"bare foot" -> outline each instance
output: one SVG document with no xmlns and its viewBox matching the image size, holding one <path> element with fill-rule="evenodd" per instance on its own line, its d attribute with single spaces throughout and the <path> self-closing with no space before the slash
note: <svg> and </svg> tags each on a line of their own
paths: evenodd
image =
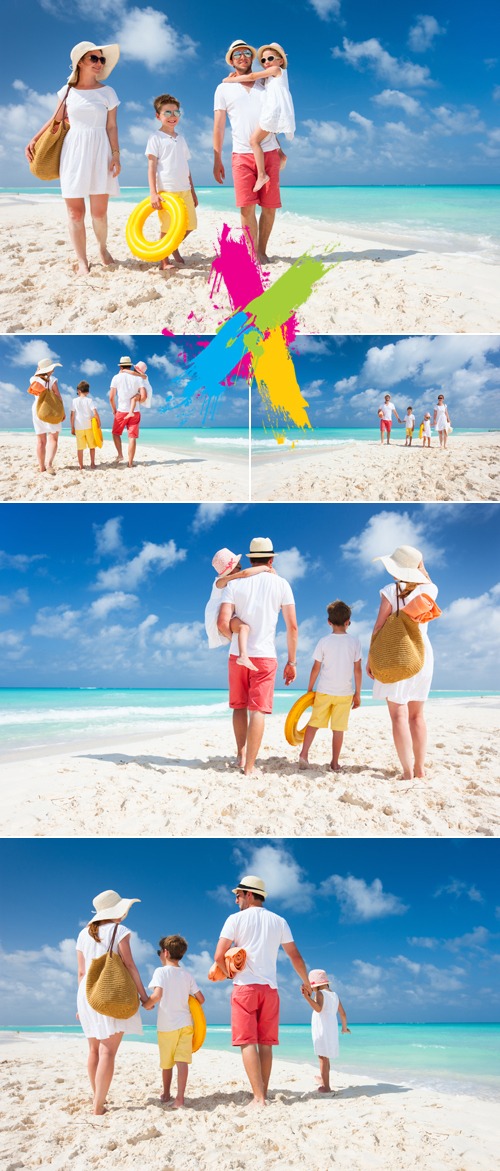
<svg viewBox="0 0 500 1171">
<path fill-rule="evenodd" d="M 332 1093 L 330 1086 L 325 1086 L 324 1084 L 320 1084 L 317 1088 L 317 1092 L 322 1093 Z"/>
<path fill-rule="evenodd" d="M 110 265 L 115 263 L 114 259 L 109 252 L 107 248 L 103 248 L 100 252 L 102 263 L 106 266 Z"/>
<path fill-rule="evenodd" d="M 246 761 L 246 754 L 243 750 L 237 757 L 235 763 L 235 767 L 239 768 L 243 771 Z"/>
<path fill-rule="evenodd" d="M 43 468 L 39 468 L 39 473 L 45 473 L 47 469 L 44 466 Z"/>
<path fill-rule="evenodd" d="M 47 466 L 46 471 L 48 474 L 52 475 L 56 475 L 56 473 L 55 469 L 51 466 Z"/>
<path fill-rule="evenodd" d="M 73 264 L 73 270 L 76 276 L 84 276 L 89 275 L 90 271 L 90 267 L 87 261 L 78 261 Z"/>
<path fill-rule="evenodd" d="M 253 188 L 253 192 L 256 193 L 264 186 L 269 182 L 269 178 L 266 173 L 262 176 L 257 178 L 256 182 Z"/>
<path fill-rule="evenodd" d="M 173 259 L 179 264 L 181 265 L 185 265 L 185 261 L 183 257 L 181 255 L 178 249 L 176 249 L 172 254 Z"/>
<path fill-rule="evenodd" d="M 300 771 L 301 770 L 305 770 L 310 769 L 311 766 L 308 760 L 300 756 L 298 762 Z"/>
<path fill-rule="evenodd" d="M 162 1094 L 160 1096 L 160 1101 L 166 1103 L 173 1101 L 170 1094 L 166 1095 Z"/>
<path fill-rule="evenodd" d="M 262 1109 L 267 1107 L 267 1101 L 253 1098 L 251 1100 L 244 1109 L 244 1113 L 251 1111 L 258 1110 Z"/>
<path fill-rule="evenodd" d="M 122 463 L 124 459 L 123 455 L 117 455 L 114 460 L 113 462 L 116 464 Z"/>
<path fill-rule="evenodd" d="M 236 659 L 237 664 L 251 671 L 257 671 L 258 669 L 251 661 L 248 656 L 242 655 Z"/>
<path fill-rule="evenodd" d="M 165 256 L 160 262 L 159 268 L 162 271 L 170 269 L 175 269 L 175 265 L 171 263 L 170 258 Z"/>
<path fill-rule="evenodd" d="M 268 256 L 265 252 L 259 252 L 258 257 L 259 262 L 261 265 L 266 263 L 270 263 L 270 260 Z"/>
<path fill-rule="evenodd" d="M 338 762 L 334 762 L 333 759 L 330 764 L 330 768 L 332 772 L 333 771 L 337 773 L 343 771 L 342 766 L 340 766 Z"/>
</svg>

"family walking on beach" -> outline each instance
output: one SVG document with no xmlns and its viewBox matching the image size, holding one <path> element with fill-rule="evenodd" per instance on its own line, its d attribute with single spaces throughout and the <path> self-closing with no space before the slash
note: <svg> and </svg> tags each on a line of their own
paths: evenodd
<svg viewBox="0 0 500 1171">
<path fill-rule="evenodd" d="M 85 198 L 89 197 L 91 218 L 102 264 L 108 266 L 115 263 L 107 247 L 108 228 L 107 217 L 109 197 L 119 195 L 118 177 L 122 168 L 117 125 L 119 100 L 114 89 L 105 83 L 120 59 L 120 47 L 116 43 L 99 46 L 90 41 L 81 41 L 71 49 L 71 71 L 66 84 L 58 92 L 58 103 L 53 115 L 29 141 L 24 151 L 33 173 L 43 179 L 59 177 L 62 195 L 66 203 L 70 238 L 75 255 L 75 270 L 79 276 L 89 274 L 85 221 Z M 268 262 L 267 247 L 276 212 L 280 205 L 280 173 L 287 161 L 276 135 L 281 132 L 290 140 L 295 132 L 294 110 L 288 82 L 288 60 L 284 49 L 275 41 L 255 49 L 245 40 L 234 40 L 224 57 L 231 71 L 216 88 L 214 103 L 214 179 L 221 185 L 225 178 L 222 151 L 226 119 L 228 115 L 232 133 L 232 167 L 236 204 L 257 259 Z M 198 202 L 189 165 L 190 153 L 185 137 L 177 132 L 181 113 L 180 100 L 167 92 L 154 98 L 153 109 L 160 128 L 147 139 L 148 181 L 151 208 L 159 212 L 160 240 L 170 233 L 171 217 L 159 198 L 164 191 L 180 201 L 186 215 L 183 239 L 197 227 L 196 209 Z M 177 245 L 159 260 L 161 270 L 176 268 L 169 256 L 178 264 L 185 264 Z M 262 209 L 257 222 L 256 207 Z M 255 58 L 260 68 L 252 69 Z"/>
<path fill-rule="evenodd" d="M 389 394 L 385 394 L 383 403 L 378 409 L 378 415 L 380 423 L 380 443 L 384 444 L 384 435 L 386 444 L 390 443 L 392 424 L 392 415 L 395 414 L 397 421 L 405 427 L 405 446 L 412 446 L 416 421 L 412 406 L 408 405 L 405 417 L 401 419 L 398 414 L 397 409 Z M 432 425 L 438 432 L 440 448 L 447 448 L 447 440 L 452 428 L 444 393 L 438 394 L 433 416 Z M 431 413 L 426 411 L 419 427 L 419 437 L 424 448 L 431 445 Z"/>
<path fill-rule="evenodd" d="M 287 687 L 297 678 L 298 627 L 294 597 L 289 583 L 274 571 L 275 552 L 271 538 L 253 538 L 247 555 L 251 568 L 241 569 L 241 556 L 224 547 L 215 554 L 212 564 L 217 574 L 205 612 L 205 625 L 210 649 L 229 643 L 229 706 L 232 711 L 237 765 L 244 776 L 252 776 L 263 738 L 266 715 L 272 713 L 277 664 L 275 637 L 280 612 L 285 622 L 288 658 L 282 676 Z M 380 608 L 373 628 L 366 670 L 373 683 L 373 698 L 387 702 L 395 748 L 401 764 L 403 779 L 424 778 L 427 738 L 424 708 L 431 686 L 434 661 L 426 625 L 441 614 L 435 602 L 438 590 L 426 571 L 420 550 L 403 544 L 390 555 L 377 556 L 394 580 L 380 590 Z M 308 693 L 313 694 L 312 714 L 307 726 L 298 763 L 300 769 L 309 769 L 309 752 L 318 729 L 331 727 L 332 737 L 331 771 L 340 771 L 339 758 L 351 711 L 361 704 L 362 656 L 360 640 L 350 634 L 351 608 L 339 599 L 326 606 L 330 634 L 319 640 L 314 651 Z"/>
<path fill-rule="evenodd" d="M 160 938 L 158 954 L 162 965 L 155 969 L 149 982 L 150 995 L 146 990 L 132 956 L 130 930 L 122 924 L 133 904 L 142 900 L 122 898 L 114 890 L 104 891 L 93 900 L 95 913 L 76 941 L 78 968 L 77 1016 L 88 1043 L 88 1073 L 93 1095 L 93 1113 L 102 1116 L 113 1076 L 116 1055 L 124 1035 L 143 1033 L 139 1005 L 148 1010 L 158 1007 L 157 1032 L 162 1083 L 161 1101 L 174 1109 L 184 1108 L 189 1066 L 192 1060 L 194 1025 L 190 997 L 201 1006 L 206 1000 L 190 972 L 179 965 L 189 946 L 181 935 L 173 934 Z M 349 1032 L 345 1012 L 324 968 L 307 971 L 287 921 L 264 907 L 267 894 L 264 879 L 255 875 L 245 875 L 233 890 L 238 910 L 223 923 L 208 980 L 232 980 L 231 1009 L 232 1046 L 239 1047 L 252 1095 L 249 1108 L 266 1107 L 275 1045 L 279 1044 L 279 1000 L 277 974 L 278 953 L 282 946 L 301 982 L 301 992 L 313 1010 L 311 1025 L 314 1054 L 318 1055 L 320 1071 L 319 1093 L 331 1093 L 329 1061 L 339 1054 L 337 1012 L 341 1018 L 343 1034 Z M 171 1097 L 173 1067 L 177 1069 L 177 1095 Z"/>
<path fill-rule="evenodd" d="M 144 362 L 133 363 L 127 355 L 119 360 L 119 369 L 112 379 L 109 396 L 113 417 L 112 437 L 117 452 L 116 465 L 124 462 L 121 437 L 126 428 L 128 434 L 127 467 L 133 468 L 141 417 L 138 406 L 151 407 L 152 388 L 146 375 L 147 367 Z M 32 408 L 32 418 L 37 441 L 36 451 L 40 473 L 56 475 L 54 464 L 61 427 L 66 416 L 61 394 L 54 371 L 61 363 L 46 359 L 41 359 L 30 381 L 28 392 L 35 397 Z M 90 384 L 82 379 L 77 385 L 77 393 L 71 404 L 70 427 L 76 440 L 78 468 L 84 470 L 84 452 L 88 448 L 91 469 L 96 469 L 95 452 L 103 443 L 101 421 L 96 403 L 90 394 Z"/>
</svg>

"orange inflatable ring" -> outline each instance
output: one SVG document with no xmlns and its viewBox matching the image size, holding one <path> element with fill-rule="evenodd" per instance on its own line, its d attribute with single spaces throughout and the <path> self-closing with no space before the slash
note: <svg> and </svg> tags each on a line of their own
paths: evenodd
<svg viewBox="0 0 500 1171">
<path fill-rule="evenodd" d="M 147 219 L 156 210 L 152 207 L 150 197 L 145 199 L 135 207 L 127 222 L 126 229 L 126 241 L 131 252 L 139 259 L 152 262 L 163 259 L 175 251 L 186 235 L 188 220 L 188 214 L 186 204 L 180 196 L 166 192 L 159 192 L 163 207 L 168 211 L 170 218 L 170 224 L 168 232 L 157 241 L 148 241 L 143 234 L 144 225 Z"/>
<path fill-rule="evenodd" d="M 194 1033 L 193 1031 L 192 1051 L 193 1053 L 200 1049 L 204 1042 L 206 1037 L 206 1019 L 201 1005 L 197 999 L 190 995 L 188 999 L 189 1010 L 193 1020 Z"/>
<path fill-rule="evenodd" d="M 298 728 L 298 722 L 308 707 L 312 706 L 315 696 L 315 692 L 311 691 L 299 698 L 292 707 L 286 718 L 285 725 L 285 737 L 288 743 L 293 746 L 297 746 L 303 743 L 304 738 L 305 728 Z"/>
</svg>

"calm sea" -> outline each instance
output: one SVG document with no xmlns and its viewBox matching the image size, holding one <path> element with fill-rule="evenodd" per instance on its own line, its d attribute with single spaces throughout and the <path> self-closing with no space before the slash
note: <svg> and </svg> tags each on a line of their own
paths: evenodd
<svg viewBox="0 0 500 1171">
<path fill-rule="evenodd" d="M 500 1024 L 412 1024 L 370 1024 L 350 1025 L 352 1031 L 349 1036 L 340 1036 L 340 1055 L 334 1066 L 344 1073 L 375 1078 L 380 1081 L 401 1082 L 416 1087 L 425 1087 L 443 1092 L 472 1094 L 489 1099 L 497 1099 L 500 1089 Z M 278 1058 L 295 1062 L 317 1064 L 312 1050 L 310 1025 L 292 1025 L 280 1025 L 280 1047 L 275 1051 Z M 225 1025 L 208 1026 L 205 1047 L 212 1050 L 231 1051 L 230 1028 Z M 6 1032 L 81 1034 L 79 1027 L 31 1027 L 25 1028 L 9 1027 Z M 131 1039 L 156 1044 L 156 1028 L 146 1025 L 143 1036 Z"/>
<path fill-rule="evenodd" d="M 290 230 L 297 230 L 296 216 L 316 223 L 321 222 L 331 231 L 334 244 L 336 233 L 376 236 L 377 240 L 394 246 L 448 252 L 472 253 L 492 262 L 500 260 L 500 185 L 407 185 L 365 186 L 346 186 L 282 187 L 283 209 L 280 215 L 283 222 L 290 220 Z M 222 188 L 210 186 L 197 188 L 201 214 L 205 208 L 223 213 L 235 210 L 233 188 L 230 182 Z M 34 186 L 23 188 L 1 188 L 3 194 L 26 194 L 52 198 L 59 193 L 57 186 L 44 189 Z M 135 204 L 148 196 L 148 189 L 144 187 L 122 187 L 120 199 Z"/>
<path fill-rule="evenodd" d="M 115 743 L 121 737 L 130 737 L 130 728 L 140 728 L 141 735 L 164 734 L 185 727 L 186 722 L 209 718 L 228 718 L 227 692 L 223 690 L 163 689 L 46 688 L 40 689 L 14 688 L 0 688 L 0 754 L 39 748 L 55 748 L 90 737 Z M 280 690 L 275 693 L 274 713 L 285 715 L 302 692 L 298 690 Z M 467 699 L 472 697 L 495 696 L 495 692 L 431 691 L 430 697 L 436 699 Z M 371 692 L 362 692 L 363 705 L 383 705 L 385 701 L 373 701 Z"/>
<path fill-rule="evenodd" d="M 373 443 L 380 444 L 380 435 L 377 427 L 365 428 L 346 427 L 340 428 L 315 428 L 308 430 L 291 428 L 287 429 L 276 427 L 275 431 L 265 426 L 258 428 L 254 427 L 251 434 L 253 455 L 263 454 L 276 451 L 277 448 L 310 448 L 331 446 L 348 443 Z M 454 427 L 450 441 L 451 445 L 453 436 L 488 434 L 488 429 L 470 429 Z M 390 441 L 397 443 L 399 439 L 404 445 L 405 433 L 404 427 L 394 427 Z M 413 443 L 418 446 L 418 428 Z"/>
<path fill-rule="evenodd" d="M 149 428 L 141 427 L 140 438 L 141 444 L 165 447 L 173 451 L 185 454 L 214 457 L 223 453 L 235 460 L 247 460 L 249 445 L 248 430 L 240 428 L 204 427 L 200 426 L 193 428 L 179 426 L 174 428 L 160 427 Z M 33 435 L 33 427 L 11 428 L 12 433 Z M 111 429 L 103 428 L 103 438 L 111 440 Z"/>
</svg>

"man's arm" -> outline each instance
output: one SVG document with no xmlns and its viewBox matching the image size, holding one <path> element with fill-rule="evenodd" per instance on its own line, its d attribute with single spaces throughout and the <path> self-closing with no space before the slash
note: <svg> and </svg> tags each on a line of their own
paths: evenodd
<svg viewBox="0 0 500 1171">
<path fill-rule="evenodd" d="M 227 979 L 228 974 L 225 959 L 225 954 L 231 946 L 233 941 L 227 938 L 221 937 L 216 948 L 214 956 L 214 961 Z"/>
<path fill-rule="evenodd" d="M 298 626 L 296 616 L 296 609 L 294 604 L 282 605 L 282 612 L 285 623 L 287 635 L 287 645 L 288 661 L 284 669 L 284 679 L 287 686 L 296 679 L 296 664 L 298 637 Z"/>
<path fill-rule="evenodd" d="M 225 178 L 225 171 L 222 159 L 222 152 L 226 121 L 226 110 L 214 110 L 214 129 L 213 133 L 214 161 L 213 171 L 214 177 L 217 183 L 222 184 Z"/>
<path fill-rule="evenodd" d="M 354 662 L 354 670 L 355 692 L 352 703 L 352 707 L 356 708 L 360 706 L 361 700 L 362 672 L 362 662 L 361 659 Z"/>
<path fill-rule="evenodd" d="M 312 991 L 308 976 L 307 970 L 303 959 L 295 943 L 291 942 L 282 944 L 284 950 L 290 960 L 295 971 L 296 971 L 309 995 L 312 995 Z"/>
<path fill-rule="evenodd" d="M 116 387 L 112 384 L 109 394 L 109 398 L 113 414 L 116 414 L 116 406 L 115 402 L 116 396 L 117 390 L 116 392 Z"/>
</svg>

